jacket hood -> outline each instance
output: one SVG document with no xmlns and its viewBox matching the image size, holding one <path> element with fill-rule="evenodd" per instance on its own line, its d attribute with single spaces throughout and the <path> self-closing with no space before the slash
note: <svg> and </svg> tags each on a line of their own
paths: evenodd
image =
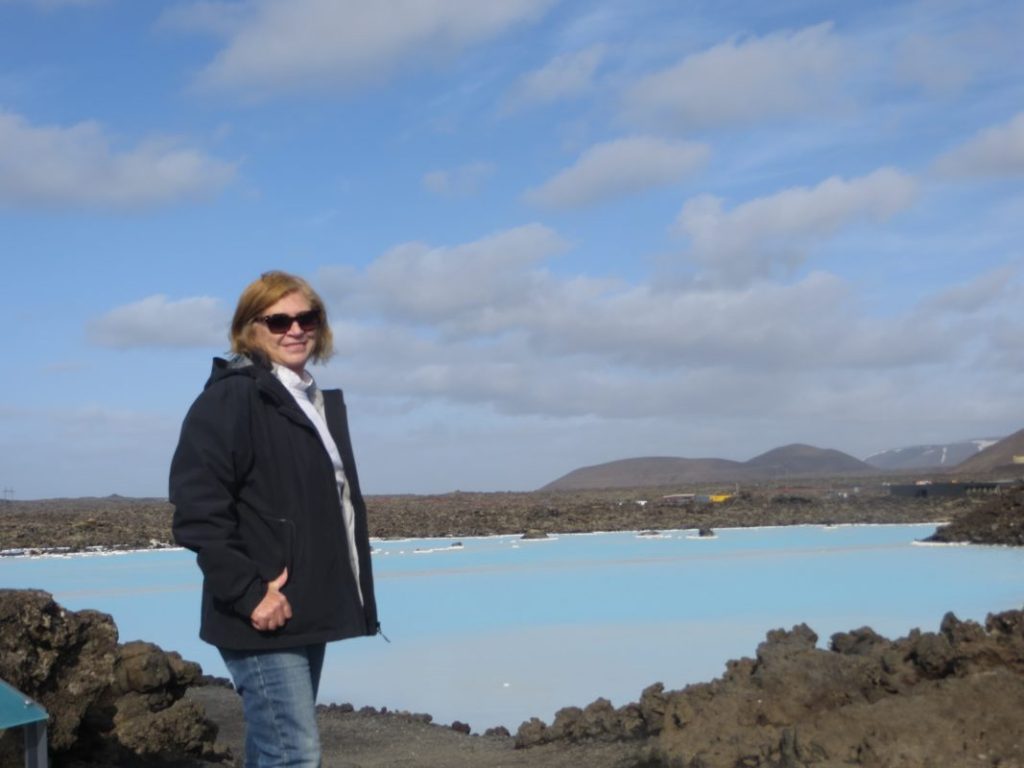
<svg viewBox="0 0 1024 768">
<path fill-rule="evenodd" d="M 209 387 L 213 384 L 226 378 L 239 375 L 257 378 L 261 372 L 269 372 L 271 368 L 268 361 L 260 356 L 252 355 L 253 356 L 235 355 L 229 358 L 223 358 L 217 357 L 213 358 L 211 372 L 204 389 Z"/>
</svg>

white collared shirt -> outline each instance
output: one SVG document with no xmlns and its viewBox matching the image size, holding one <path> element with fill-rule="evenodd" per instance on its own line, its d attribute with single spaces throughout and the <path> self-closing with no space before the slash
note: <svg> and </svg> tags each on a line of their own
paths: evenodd
<svg viewBox="0 0 1024 768">
<path fill-rule="evenodd" d="M 351 566 L 361 602 L 363 598 L 359 577 L 360 571 L 355 539 L 355 515 L 340 453 L 327 425 L 325 415 L 324 398 L 311 375 L 304 370 L 302 377 L 290 369 L 275 363 L 272 371 L 293 397 L 300 408 L 316 429 L 323 445 L 333 464 L 348 544 Z"/>
</svg>

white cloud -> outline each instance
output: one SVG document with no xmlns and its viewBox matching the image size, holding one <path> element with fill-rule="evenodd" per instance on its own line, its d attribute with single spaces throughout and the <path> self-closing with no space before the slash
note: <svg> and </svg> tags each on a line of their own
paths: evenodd
<svg viewBox="0 0 1024 768">
<path fill-rule="evenodd" d="M 432 171 L 425 174 L 422 179 L 422 184 L 425 189 L 438 196 L 462 198 L 475 195 L 480 189 L 485 180 L 494 173 L 495 167 L 493 163 L 483 162 L 474 162 L 453 169 Z"/>
<path fill-rule="evenodd" d="M 573 165 L 557 174 L 540 186 L 526 192 L 525 199 L 534 204 L 550 207 L 563 208 L 584 206 L 638 193 L 650 188 L 677 183 L 700 167 L 708 158 L 710 151 L 706 145 L 694 142 L 672 141 L 646 136 L 636 136 L 611 141 L 595 145 L 586 150 Z"/>
<path fill-rule="evenodd" d="M 241 19 L 238 4 L 202 2 L 175 11 L 170 22 L 175 26 L 200 26 L 211 31 L 231 31 L 226 45 L 202 73 L 201 82 L 208 87 L 234 89 L 260 94 L 307 86 L 351 86 L 384 77 L 408 61 L 448 58 L 454 50 L 490 39 L 514 25 L 538 19 L 555 0 L 505 0 L 493 4 L 474 0 L 435 0 L 429 3 L 398 0 L 265 0 L 247 7 Z"/>
<path fill-rule="evenodd" d="M 165 295 L 153 295 L 142 300 L 115 308 L 90 322 L 87 329 L 90 340 L 97 345 L 124 349 L 146 347 L 217 347 L 225 350 L 229 345 L 227 331 L 230 320 L 219 300 L 208 297 L 195 297 L 169 302 Z"/>
<path fill-rule="evenodd" d="M 1009 265 L 979 275 L 970 280 L 947 289 L 930 298 L 923 307 L 930 312 L 952 312 L 964 314 L 976 314 L 992 307 L 1001 299 L 1015 300 L 1020 287 L 1015 279 L 1019 271 Z"/>
<path fill-rule="evenodd" d="M 686 201 L 676 221 L 675 230 L 690 239 L 689 257 L 713 272 L 731 279 L 743 281 L 755 277 L 771 275 L 778 267 L 792 269 L 805 260 L 813 246 L 851 224 L 867 219 L 883 220 L 908 207 L 914 199 L 917 184 L 909 175 L 895 169 L 883 168 L 865 176 L 848 180 L 833 176 L 812 188 L 792 188 L 744 203 L 726 212 L 721 199 L 710 195 L 702 195 Z"/>
<path fill-rule="evenodd" d="M 831 276 L 813 275 L 795 285 L 760 284 L 749 289 L 677 287 L 671 288 L 644 284 L 611 286 L 585 293 L 568 283 L 551 288 L 551 297 L 531 314 L 530 336 L 535 347 L 551 355 L 593 355 L 614 365 L 634 366 L 653 371 L 700 368 L 727 365 L 745 368 L 801 365 L 822 351 L 822 340 L 835 330 L 827 318 L 840 313 L 846 297 L 842 284 Z M 807 322 L 817 315 L 819 323 Z"/>
<path fill-rule="evenodd" d="M 327 270 L 317 279 L 330 303 L 341 356 L 360 361 L 357 366 L 342 365 L 347 388 L 369 396 L 405 399 L 410 403 L 440 402 L 487 405 L 499 412 L 553 416 L 592 415 L 607 418 L 632 418 L 703 411 L 734 417 L 742 409 L 754 414 L 806 406 L 794 393 L 820 392 L 823 404 L 834 405 L 836 381 L 888 375 L 921 367 L 954 366 L 968 350 L 984 342 L 987 330 L 945 299 L 884 321 L 864 316 L 849 285 L 837 276 L 816 271 L 792 283 L 764 280 L 743 287 L 694 283 L 673 285 L 558 276 L 543 264 L 563 247 L 553 231 L 532 224 L 465 244 L 437 247 L 414 243 L 392 249 L 361 270 L 340 267 Z M 807 380 L 807 388 L 792 388 L 794 376 Z M 402 360 L 402 376 L 394 376 L 394 360 Z"/>
<path fill-rule="evenodd" d="M 539 281 L 533 269 L 536 264 L 566 249 L 566 243 L 552 230 L 536 223 L 497 233 L 472 242 L 450 247 L 433 247 L 420 243 L 407 243 L 393 248 L 378 258 L 361 274 L 345 268 L 324 271 L 322 278 L 326 290 L 343 297 L 342 302 L 346 307 L 359 305 L 395 320 L 435 325 L 449 333 L 488 333 L 501 329 L 499 320 L 505 313 L 522 311 L 521 296 L 530 294 Z"/>
<path fill-rule="evenodd" d="M 30 125 L 22 116 L 0 111 L 0 206 L 23 207 L 77 207 L 131 210 L 205 197 L 219 191 L 234 176 L 234 167 L 170 140 L 150 139 L 123 151 L 113 150 L 101 127 L 96 122 L 84 122 L 68 127 Z"/>
<path fill-rule="evenodd" d="M 628 120 L 645 124 L 666 125 L 682 129 L 756 120 L 765 117 L 778 117 L 819 110 L 833 99 L 842 56 L 842 46 L 832 31 L 831 24 L 825 23 L 790 33 L 779 32 L 762 37 L 723 43 L 703 52 L 688 56 L 670 68 L 643 77 L 625 91 L 622 110 Z"/>
<path fill-rule="evenodd" d="M 1024 112 L 1020 112 L 1006 123 L 990 127 L 981 131 L 963 144 L 940 157 L 936 162 L 937 171 L 950 176 L 1015 176 L 1024 174 Z"/>
<path fill-rule="evenodd" d="M 589 91 L 593 86 L 594 77 L 606 51 L 604 45 L 593 45 L 583 50 L 557 56 L 540 68 L 525 74 L 518 80 L 504 100 L 504 111 L 514 111 L 534 106 L 543 105 L 576 97 Z"/>
<path fill-rule="evenodd" d="M 923 300 L 910 315 L 912 323 L 924 319 L 933 325 L 932 333 L 943 339 L 953 337 L 957 346 L 968 351 L 962 356 L 980 371 L 1001 372 L 1005 375 L 1019 374 L 1024 368 L 1024 323 L 1019 310 L 1019 297 L 1024 290 L 1020 265 L 1005 265 L 964 280 L 961 284 L 941 290 Z"/>
<path fill-rule="evenodd" d="M 825 414 L 846 396 L 860 397 L 853 382 L 894 377 L 923 366 L 950 366 L 981 331 L 917 315 L 883 323 L 860 317 L 847 285 L 833 275 L 813 274 L 793 285 L 762 283 L 745 290 L 719 289 L 664 290 L 650 285 L 605 285 L 603 290 L 579 291 L 572 283 L 545 273 L 541 281 L 517 291 L 521 311 L 500 313 L 502 334 L 476 332 L 453 338 L 440 320 L 407 326 L 408 317 L 383 314 L 384 324 L 360 325 L 344 355 L 360 362 L 324 376 L 325 383 L 338 374 L 350 393 L 403 400 L 411 404 L 443 403 L 489 407 L 498 413 L 555 417 L 592 416 L 604 419 L 660 418 L 669 421 L 697 415 L 719 419 L 764 418 L 764 414 Z M 402 376 L 394 376 L 394 360 L 402 360 Z"/>
<path fill-rule="evenodd" d="M 1015 317 L 994 325 L 989 335 L 992 347 L 992 363 L 997 370 L 1006 370 L 1018 376 L 1024 372 L 1024 324 Z"/>
</svg>

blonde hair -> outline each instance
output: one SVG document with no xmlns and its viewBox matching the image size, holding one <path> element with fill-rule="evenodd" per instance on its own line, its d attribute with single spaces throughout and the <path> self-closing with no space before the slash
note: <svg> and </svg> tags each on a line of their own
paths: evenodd
<svg viewBox="0 0 1024 768">
<path fill-rule="evenodd" d="M 328 323 L 326 309 L 322 300 L 313 288 L 303 278 L 281 271 L 267 271 L 247 286 L 239 298 L 231 324 L 229 336 L 232 352 L 238 355 L 265 357 L 265 352 L 257 342 L 252 323 L 262 316 L 269 307 L 291 294 L 297 292 L 307 299 L 312 309 L 318 310 L 321 315 L 321 324 L 316 333 L 311 359 L 315 362 L 327 361 L 333 353 L 333 336 Z"/>
</svg>

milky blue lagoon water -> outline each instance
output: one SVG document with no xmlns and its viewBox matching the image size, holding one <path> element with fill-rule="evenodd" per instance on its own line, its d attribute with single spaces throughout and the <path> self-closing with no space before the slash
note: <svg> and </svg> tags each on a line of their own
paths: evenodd
<svg viewBox="0 0 1024 768">
<path fill-rule="evenodd" d="M 513 730 L 532 715 L 550 722 L 556 709 L 607 697 L 617 706 L 637 700 L 643 687 L 660 680 L 670 689 L 720 676 L 728 659 L 752 655 L 768 630 L 807 622 L 826 646 L 830 634 L 867 625 L 893 639 L 915 627 L 934 632 L 946 611 L 982 622 L 988 613 L 1024 606 L 1024 550 L 997 547 L 917 545 L 933 526 L 807 526 L 759 529 L 722 529 L 714 539 L 699 539 L 693 531 L 663 532 L 658 538 L 627 533 L 564 535 L 548 540 L 524 541 L 515 536 L 375 542 L 374 564 L 381 619 L 390 644 L 377 636 L 329 645 L 320 700 L 432 713 L 438 722 L 466 721 L 478 732 L 500 723 Z M 191 552 L 171 550 L 102 556 L 0 558 L 0 586 L 44 588 L 69 609 L 95 608 L 114 615 L 122 641 L 145 639 L 201 663 L 207 673 L 227 676 L 217 652 L 197 639 L 200 577 Z"/>
</svg>

